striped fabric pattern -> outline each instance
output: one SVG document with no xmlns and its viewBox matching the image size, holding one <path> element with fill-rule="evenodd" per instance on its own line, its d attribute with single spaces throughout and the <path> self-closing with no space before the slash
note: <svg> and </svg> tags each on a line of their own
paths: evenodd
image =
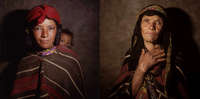
<svg viewBox="0 0 200 99">
<path fill-rule="evenodd" d="M 54 53 L 50 55 L 42 56 L 37 55 L 33 54 L 29 56 L 23 58 L 20 62 L 17 68 L 16 79 L 14 82 L 14 87 L 11 93 L 11 98 L 16 99 L 33 99 L 37 98 L 42 99 L 85 99 L 85 95 L 83 81 L 83 72 L 79 61 L 76 56 L 69 52 L 69 49 L 65 49 L 58 47 Z"/>
</svg>

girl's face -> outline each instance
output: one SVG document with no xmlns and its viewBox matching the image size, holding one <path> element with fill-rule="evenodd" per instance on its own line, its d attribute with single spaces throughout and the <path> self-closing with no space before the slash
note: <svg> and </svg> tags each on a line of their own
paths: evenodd
<svg viewBox="0 0 200 99">
<path fill-rule="evenodd" d="M 141 22 L 141 30 L 142 36 L 144 40 L 144 41 L 149 42 L 153 42 L 157 40 L 159 36 L 161 30 L 163 26 L 163 22 L 162 18 L 156 15 L 150 16 L 148 16 L 144 15 Z"/>
<path fill-rule="evenodd" d="M 54 42 L 57 30 L 57 28 L 56 24 L 54 20 L 48 19 L 46 18 L 43 22 L 43 23 L 36 25 L 33 29 L 33 34 L 35 39 L 37 43 L 41 48 L 46 49 L 53 47 Z"/>
</svg>

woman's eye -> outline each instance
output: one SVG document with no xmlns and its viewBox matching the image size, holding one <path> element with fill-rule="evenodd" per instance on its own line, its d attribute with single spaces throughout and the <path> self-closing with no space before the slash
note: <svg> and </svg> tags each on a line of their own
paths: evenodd
<svg viewBox="0 0 200 99">
<path fill-rule="evenodd" d="M 37 27 L 37 26 L 33 29 L 36 31 L 41 31 L 43 29 L 41 27 Z"/>
<path fill-rule="evenodd" d="M 55 30 L 55 27 L 53 26 L 49 26 L 48 29 L 51 30 Z"/>
<path fill-rule="evenodd" d="M 149 19 L 145 19 L 142 21 L 146 22 L 149 22 Z"/>
<path fill-rule="evenodd" d="M 35 30 L 39 30 L 41 28 L 37 27 L 36 26 Z"/>
<path fill-rule="evenodd" d="M 159 21 L 156 22 L 157 25 L 161 25 L 161 22 Z"/>
</svg>

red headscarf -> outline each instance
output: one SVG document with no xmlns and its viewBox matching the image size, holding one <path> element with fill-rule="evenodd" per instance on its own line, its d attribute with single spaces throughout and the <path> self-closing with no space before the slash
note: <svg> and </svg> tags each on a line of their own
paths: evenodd
<svg viewBox="0 0 200 99">
<path fill-rule="evenodd" d="M 37 25 L 43 22 L 46 17 L 56 20 L 58 23 L 59 24 L 61 24 L 60 19 L 60 17 L 58 13 L 55 8 L 45 4 L 42 5 L 38 6 L 37 6 L 33 8 L 32 8 L 27 17 L 27 21 L 30 22 L 36 19 L 37 19 Z"/>
</svg>

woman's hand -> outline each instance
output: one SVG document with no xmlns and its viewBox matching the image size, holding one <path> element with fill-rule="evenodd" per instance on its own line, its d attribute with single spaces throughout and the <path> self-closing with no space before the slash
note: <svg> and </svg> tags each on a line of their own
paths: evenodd
<svg viewBox="0 0 200 99">
<path fill-rule="evenodd" d="M 138 65 L 138 69 L 142 72 L 146 73 L 151 67 L 158 63 L 162 62 L 166 60 L 165 57 L 165 55 L 164 50 L 163 50 L 158 46 L 156 46 L 156 47 L 151 50 L 152 51 L 145 52 L 143 48 L 142 51 L 142 52 L 139 59 Z"/>
</svg>

